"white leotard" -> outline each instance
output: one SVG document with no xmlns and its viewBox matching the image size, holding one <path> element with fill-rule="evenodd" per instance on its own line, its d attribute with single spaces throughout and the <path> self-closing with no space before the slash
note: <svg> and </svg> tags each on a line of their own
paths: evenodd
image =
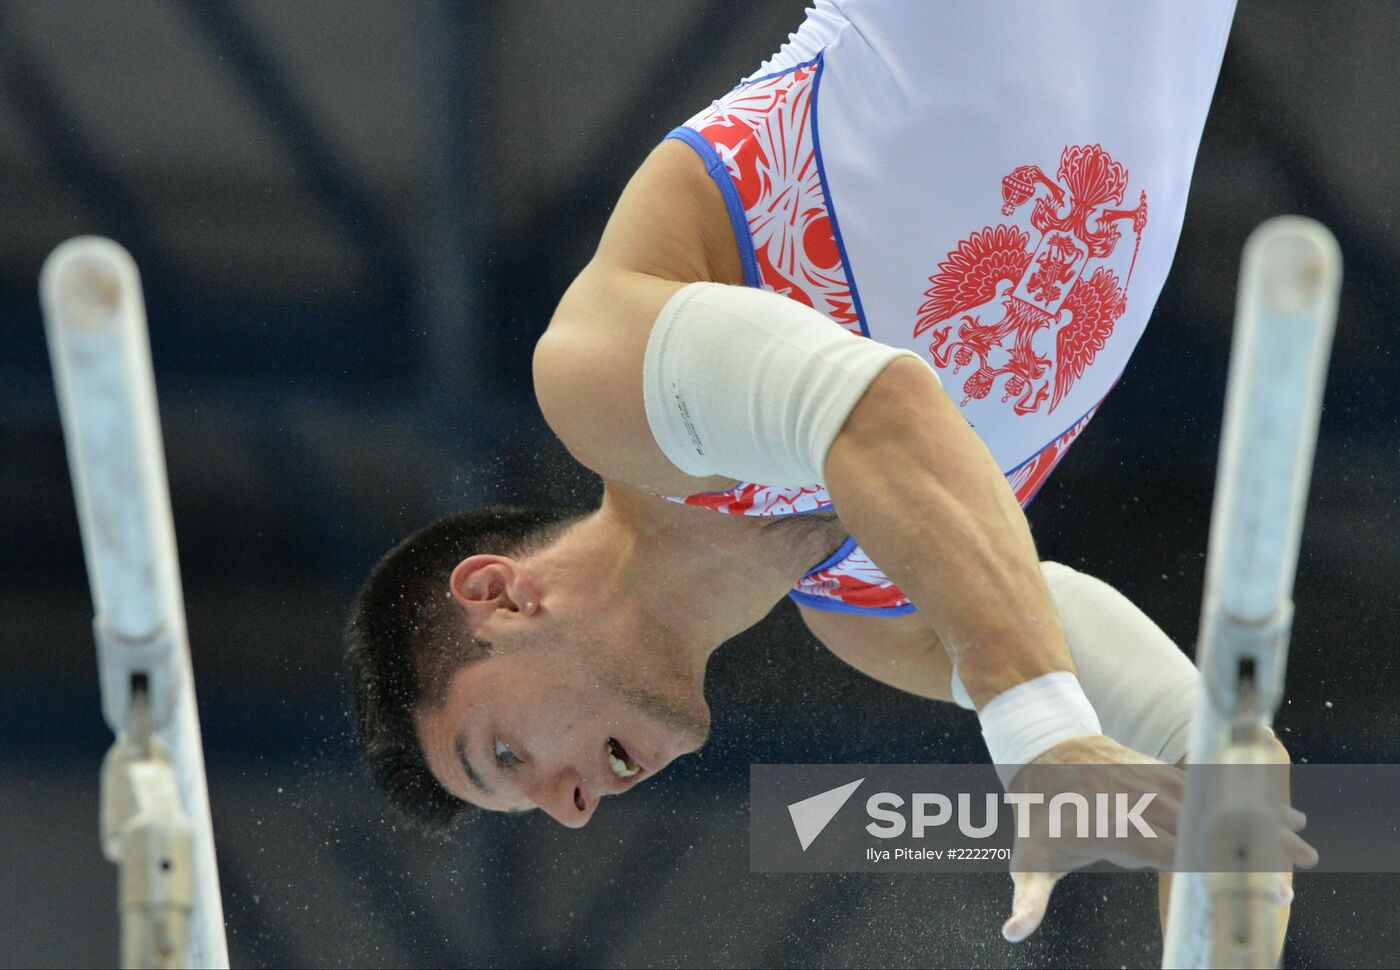
<svg viewBox="0 0 1400 970">
<path fill-rule="evenodd" d="M 1028 503 L 1121 374 L 1150 316 L 1176 250 L 1196 154 L 1233 14 L 1234 0 L 1077 0 L 959 3 L 928 0 L 818 0 L 800 29 L 754 75 L 671 134 L 700 153 L 728 203 L 748 282 L 811 305 L 849 330 L 924 355 L 989 449 L 1023 503 Z M 813 607 L 887 611 L 911 607 L 853 542 L 839 559 L 814 569 L 793 596 Z M 738 514 L 792 514 L 830 507 L 824 488 L 778 489 L 746 483 L 730 491 L 676 500 Z"/>
</svg>

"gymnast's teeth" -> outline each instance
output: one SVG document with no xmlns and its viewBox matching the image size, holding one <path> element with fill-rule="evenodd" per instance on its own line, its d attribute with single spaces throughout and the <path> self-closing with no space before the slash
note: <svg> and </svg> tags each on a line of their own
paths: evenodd
<svg viewBox="0 0 1400 970">
<path fill-rule="evenodd" d="M 633 776 L 637 773 L 639 769 L 635 767 L 628 767 L 628 765 L 610 753 L 609 756 L 609 762 L 612 769 L 615 774 L 622 778 L 628 778 Z"/>
<path fill-rule="evenodd" d="M 621 778 L 629 778 L 636 775 L 640 769 L 628 756 L 626 751 L 616 739 L 609 738 L 607 744 L 609 764 L 615 774 Z"/>
</svg>

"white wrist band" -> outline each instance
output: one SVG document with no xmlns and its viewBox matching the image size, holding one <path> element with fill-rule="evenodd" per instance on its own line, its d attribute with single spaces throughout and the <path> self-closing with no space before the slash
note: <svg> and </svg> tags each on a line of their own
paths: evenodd
<svg viewBox="0 0 1400 970">
<path fill-rule="evenodd" d="M 1084 693 L 1076 676 L 1068 671 L 1057 671 L 1039 676 L 998 694 L 981 709 L 979 717 L 985 742 L 1004 784 L 1008 784 L 1021 765 L 1029 763 L 1054 746 L 1071 738 L 1102 733 L 1099 718 Z"/>
</svg>

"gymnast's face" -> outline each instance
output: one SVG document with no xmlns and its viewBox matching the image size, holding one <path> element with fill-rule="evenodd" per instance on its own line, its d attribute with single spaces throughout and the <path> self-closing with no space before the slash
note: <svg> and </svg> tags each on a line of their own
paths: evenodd
<svg viewBox="0 0 1400 970">
<path fill-rule="evenodd" d="M 420 740 L 430 769 L 448 792 L 486 809 L 506 811 L 541 809 L 570 828 L 586 825 L 604 795 L 619 794 L 660 771 L 675 758 L 700 748 L 709 729 L 709 712 L 703 696 L 703 671 L 695 671 L 677 655 L 668 663 L 668 648 L 652 633 L 623 630 L 611 622 L 606 636 L 586 618 L 532 617 L 533 630 L 493 639 L 493 655 L 464 665 L 450 677 L 442 705 L 423 705 L 417 715 Z"/>
</svg>

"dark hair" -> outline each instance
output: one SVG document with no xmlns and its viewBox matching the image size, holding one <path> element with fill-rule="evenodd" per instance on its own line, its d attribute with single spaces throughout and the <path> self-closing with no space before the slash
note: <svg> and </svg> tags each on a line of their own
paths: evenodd
<svg viewBox="0 0 1400 970">
<path fill-rule="evenodd" d="M 357 738 L 374 781 L 407 816 L 432 828 L 445 829 L 469 804 L 449 794 L 431 773 L 422 752 L 413 714 L 422 702 L 441 703 L 448 680 L 460 666 L 489 655 L 491 643 L 472 636 L 449 593 L 450 572 L 466 557 L 483 551 L 519 557 L 550 543 L 568 526 L 588 513 L 580 510 L 531 509 L 495 506 L 444 517 L 416 531 L 381 558 L 360 590 L 345 632 L 346 662 L 355 697 Z"/>
</svg>

